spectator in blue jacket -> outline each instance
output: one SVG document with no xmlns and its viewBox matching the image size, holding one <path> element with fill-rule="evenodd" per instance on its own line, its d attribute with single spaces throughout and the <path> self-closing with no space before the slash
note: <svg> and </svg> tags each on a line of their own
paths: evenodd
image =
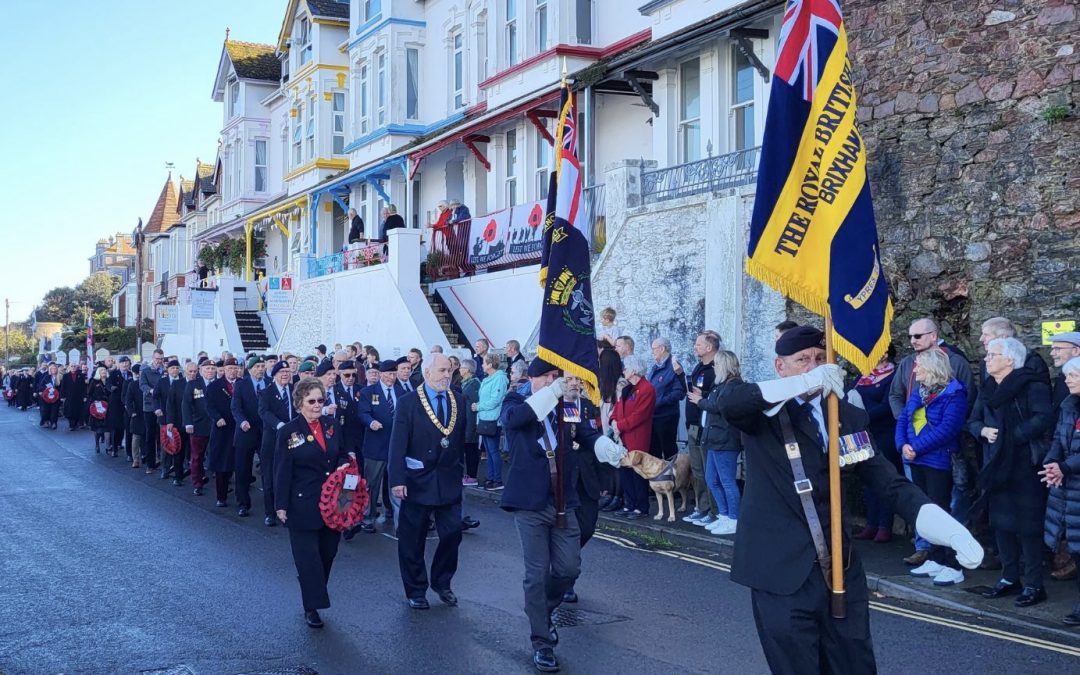
<svg viewBox="0 0 1080 675">
<path fill-rule="evenodd" d="M 499 448 L 499 439 L 500 431 L 497 426 L 503 402 L 508 390 L 508 379 L 502 367 L 502 358 L 494 352 L 487 352 L 483 360 L 483 367 L 486 377 L 481 383 L 478 401 L 476 405 L 477 419 L 477 432 L 481 440 L 482 447 L 487 456 L 488 476 L 483 488 L 490 490 L 502 489 L 502 458 Z M 494 435 L 481 433 L 482 428 L 488 428 L 495 426 Z"/>
<path fill-rule="evenodd" d="M 954 377 L 948 355 L 941 350 L 931 349 L 920 353 L 915 360 L 915 377 L 918 387 L 914 388 L 897 421 L 895 440 L 905 463 L 910 468 L 912 480 L 936 504 L 945 510 L 949 508 L 952 485 L 952 454 L 960 451 L 960 435 L 965 425 L 967 410 L 966 390 L 963 384 Z M 936 586 L 948 586 L 962 583 L 965 579 L 951 549 L 932 545 L 928 561 L 910 571 L 912 575 L 918 577 L 932 577 Z"/>
<path fill-rule="evenodd" d="M 671 354 L 671 343 L 667 338 L 659 337 L 652 341 L 651 349 L 654 362 L 649 372 L 648 379 L 655 392 L 655 403 L 652 427 L 650 454 L 667 460 L 672 458 L 679 452 L 676 443 L 680 413 L 679 402 L 685 398 L 686 390 L 681 367 Z"/>
</svg>

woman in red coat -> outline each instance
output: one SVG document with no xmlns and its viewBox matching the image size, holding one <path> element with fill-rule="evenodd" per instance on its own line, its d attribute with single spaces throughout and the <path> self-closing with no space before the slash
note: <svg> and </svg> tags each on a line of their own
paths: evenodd
<svg viewBox="0 0 1080 675">
<path fill-rule="evenodd" d="M 644 361 L 639 357 L 631 355 L 623 359 L 623 376 L 616 388 L 616 401 L 611 417 L 611 427 L 615 430 L 622 445 L 628 449 L 648 452 L 651 440 L 652 422 L 655 403 L 655 390 L 645 376 L 647 371 Z M 624 508 L 615 514 L 628 519 L 635 520 L 649 513 L 648 482 L 629 467 L 619 467 L 624 499 Z"/>
</svg>

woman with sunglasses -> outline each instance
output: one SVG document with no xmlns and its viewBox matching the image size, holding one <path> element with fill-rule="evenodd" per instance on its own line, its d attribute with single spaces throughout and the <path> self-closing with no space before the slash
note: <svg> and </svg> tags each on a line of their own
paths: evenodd
<svg viewBox="0 0 1080 675">
<path fill-rule="evenodd" d="M 343 445 L 341 429 L 334 417 L 322 414 L 326 393 L 323 382 L 310 377 L 294 385 L 293 406 L 301 414 L 278 430 L 275 457 L 274 489 L 276 514 L 289 530 L 291 548 L 300 583 L 306 624 L 314 629 L 324 626 L 317 610 L 330 607 L 327 585 L 333 560 L 336 554 L 341 534 L 325 525 L 319 507 L 322 486 L 330 473 L 347 465 L 351 457 Z"/>
</svg>

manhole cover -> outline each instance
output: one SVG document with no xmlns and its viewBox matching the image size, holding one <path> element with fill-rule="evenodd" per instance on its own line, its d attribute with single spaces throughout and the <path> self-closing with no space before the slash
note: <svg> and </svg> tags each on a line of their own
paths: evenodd
<svg viewBox="0 0 1080 675">
<path fill-rule="evenodd" d="M 627 621 L 627 617 L 580 609 L 560 607 L 553 612 L 552 618 L 554 625 L 558 628 L 574 627 L 588 625 L 599 625 Z"/>
</svg>

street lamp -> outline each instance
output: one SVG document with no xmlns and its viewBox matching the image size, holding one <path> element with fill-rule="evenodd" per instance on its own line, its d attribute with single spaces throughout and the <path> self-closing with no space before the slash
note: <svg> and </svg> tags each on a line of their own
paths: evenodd
<svg viewBox="0 0 1080 675">
<path fill-rule="evenodd" d="M 135 266 L 136 302 L 135 349 L 137 357 L 141 358 L 141 335 L 142 313 L 142 270 L 143 222 L 140 216 L 133 236 L 136 253 Z"/>
</svg>

